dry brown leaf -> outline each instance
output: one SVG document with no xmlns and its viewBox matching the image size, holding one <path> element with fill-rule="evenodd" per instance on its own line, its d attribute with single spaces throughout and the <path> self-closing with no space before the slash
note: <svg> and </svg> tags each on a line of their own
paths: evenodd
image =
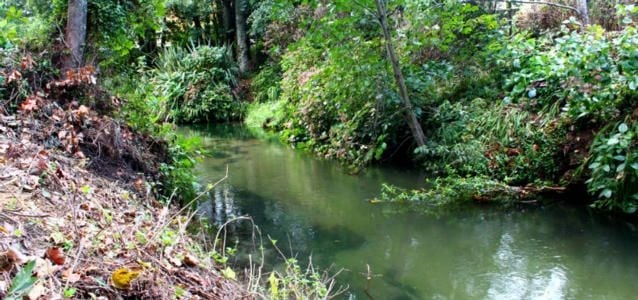
<svg viewBox="0 0 638 300">
<path fill-rule="evenodd" d="M 61 272 L 62 277 L 69 283 L 74 283 L 80 280 L 81 279 L 81 275 L 76 273 L 73 273 L 71 268 L 70 268 Z"/>
<path fill-rule="evenodd" d="M 58 247 L 52 247 L 46 250 L 46 257 L 50 259 L 54 264 L 59 265 L 64 265 L 65 261 L 65 257 L 63 251 Z"/>
<path fill-rule="evenodd" d="M 44 285 L 42 282 L 38 282 L 35 286 L 33 286 L 27 295 L 24 299 L 35 300 L 47 294 L 48 294 L 48 290 Z"/>
<path fill-rule="evenodd" d="M 26 256 L 11 247 L 9 250 L 0 253 L 0 271 L 5 272 L 11 270 L 14 265 L 20 265 L 26 262 Z"/>
<path fill-rule="evenodd" d="M 74 154 L 74 158 L 75 157 L 79 159 L 83 159 L 86 158 L 86 157 L 83 152 L 78 150 L 78 152 L 77 150 Z"/>
<path fill-rule="evenodd" d="M 38 103 L 39 97 L 34 95 L 30 95 L 21 103 L 20 108 L 22 111 L 29 112 L 34 111 L 38 109 Z"/>
<path fill-rule="evenodd" d="M 16 82 L 21 80 L 22 79 L 22 75 L 19 71 L 15 70 L 12 70 L 7 77 L 7 83 Z"/>
<path fill-rule="evenodd" d="M 89 108 L 84 105 L 80 105 L 78 109 L 74 110 L 73 112 L 76 116 L 80 118 L 89 114 Z"/>
<path fill-rule="evenodd" d="M 200 263 L 198 258 L 190 254 L 185 254 L 183 259 L 182 261 L 185 266 L 192 267 L 198 266 L 199 264 Z"/>
<path fill-rule="evenodd" d="M 36 64 L 32 58 L 33 57 L 29 54 L 27 54 L 21 58 L 21 68 L 24 70 L 29 70 L 33 68 Z"/>
</svg>

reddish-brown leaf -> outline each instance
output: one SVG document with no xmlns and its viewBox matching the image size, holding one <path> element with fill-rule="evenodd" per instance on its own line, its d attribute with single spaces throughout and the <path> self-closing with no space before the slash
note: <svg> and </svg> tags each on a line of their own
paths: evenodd
<svg viewBox="0 0 638 300">
<path fill-rule="evenodd" d="M 21 68 L 24 70 L 29 70 L 33 68 L 36 65 L 30 54 L 27 54 L 21 58 Z"/>
<path fill-rule="evenodd" d="M 29 112 L 34 111 L 38 109 L 38 96 L 31 95 L 24 100 L 20 106 L 21 111 Z"/>
<path fill-rule="evenodd" d="M 59 265 L 63 265 L 65 262 L 65 258 L 64 254 L 60 248 L 56 247 L 50 247 L 46 252 L 46 257 L 50 259 L 54 264 Z"/>
<path fill-rule="evenodd" d="M 22 79 L 22 75 L 19 71 L 15 70 L 14 70 L 10 72 L 7 77 L 7 83 L 16 82 L 20 81 Z"/>
</svg>

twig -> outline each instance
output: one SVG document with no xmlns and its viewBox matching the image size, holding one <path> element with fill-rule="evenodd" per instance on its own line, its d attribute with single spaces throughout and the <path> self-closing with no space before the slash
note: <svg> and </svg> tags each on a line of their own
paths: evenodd
<svg viewBox="0 0 638 300">
<path fill-rule="evenodd" d="M 371 269 L 369 264 L 366 264 L 367 269 L 366 278 L 366 287 L 364 290 L 365 294 L 371 299 L 374 300 L 374 297 L 371 295 L 370 290 L 370 285 L 372 277 L 372 274 Z"/>
<path fill-rule="evenodd" d="M 14 211 L 6 210 L 3 212 L 8 213 L 17 216 L 23 217 L 42 218 L 50 217 L 52 215 L 46 214 L 25 214 L 16 212 Z"/>
<path fill-rule="evenodd" d="M 498 2 L 508 2 L 520 4 L 533 4 L 550 6 L 569 10 L 579 13 L 578 9 L 574 7 L 571 6 L 558 3 L 543 1 L 520 0 L 519 0 L 493 0 L 491 1 Z M 471 2 L 469 1 L 461 1 L 464 2 Z"/>
<path fill-rule="evenodd" d="M 73 263 L 70 269 L 69 275 L 70 274 L 72 274 L 77 265 L 79 259 L 83 250 L 84 246 L 83 239 L 80 239 L 80 245 L 79 247 Z M 67 289 L 69 284 L 69 279 L 68 277 L 65 283 L 65 289 Z"/>
</svg>

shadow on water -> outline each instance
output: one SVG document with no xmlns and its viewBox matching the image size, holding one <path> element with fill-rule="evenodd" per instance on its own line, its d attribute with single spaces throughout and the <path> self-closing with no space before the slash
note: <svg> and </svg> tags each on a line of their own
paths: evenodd
<svg viewBox="0 0 638 300">
<path fill-rule="evenodd" d="M 350 292 L 343 298 L 354 299 L 368 299 L 364 292 L 368 283 L 366 279 L 367 265 L 374 275 L 369 284 L 371 294 L 377 299 L 628 299 L 635 297 L 638 274 L 638 233 L 632 223 L 597 215 L 587 210 L 566 205 L 554 205 L 532 209 L 495 210 L 488 207 L 472 207 L 435 217 L 409 213 L 387 213 L 389 206 L 368 204 L 366 200 L 377 196 L 382 181 L 406 187 L 417 187 L 423 182 L 423 174 L 398 169 L 374 168 L 359 176 L 346 175 L 337 165 L 292 150 L 274 141 L 256 140 L 240 129 L 227 127 L 206 132 L 184 130 L 183 134 L 199 134 L 207 148 L 224 154 L 207 158 L 198 165 L 199 177 L 203 183 L 215 182 L 224 175 L 228 164 L 230 174 L 228 179 L 211 191 L 210 201 L 200 204 L 211 220 L 219 224 L 238 216 L 249 215 L 264 233 L 279 241 L 278 246 L 287 254 L 297 255 L 300 261 L 311 254 L 315 265 L 345 269 L 339 283 L 350 285 Z M 233 228 L 240 240 L 240 247 L 251 249 L 250 229 L 245 222 Z M 277 257 L 271 248 L 267 256 Z M 272 264 L 282 261 L 274 258 Z"/>
</svg>

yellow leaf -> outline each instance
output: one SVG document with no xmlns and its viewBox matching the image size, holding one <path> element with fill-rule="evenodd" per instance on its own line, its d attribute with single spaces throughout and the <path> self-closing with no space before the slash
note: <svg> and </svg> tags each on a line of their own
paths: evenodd
<svg viewBox="0 0 638 300">
<path fill-rule="evenodd" d="M 152 268 L 152 264 L 148 262 L 143 261 L 138 259 L 137 262 L 139 264 L 143 267 L 146 268 Z"/>
<path fill-rule="evenodd" d="M 128 289 L 132 280 L 136 279 L 140 274 L 140 272 L 131 270 L 125 267 L 121 267 L 123 268 L 119 268 L 113 272 L 111 277 L 113 286 L 119 289 Z"/>
<path fill-rule="evenodd" d="M 268 278 L 270 285 L 271 296 L 276 299 L 276 297 L 277 299 L 279 294 L 278 290 L 279 286 L 279 281 L 274 272 L 272 272 Z"/>
<path fill-rule="evenodd" d="M 221 271 L 221 272 L 224 277 L 231 280 L 236 280 L 236 274 L 233 270 L 228 267 Z"/>
</svg>

